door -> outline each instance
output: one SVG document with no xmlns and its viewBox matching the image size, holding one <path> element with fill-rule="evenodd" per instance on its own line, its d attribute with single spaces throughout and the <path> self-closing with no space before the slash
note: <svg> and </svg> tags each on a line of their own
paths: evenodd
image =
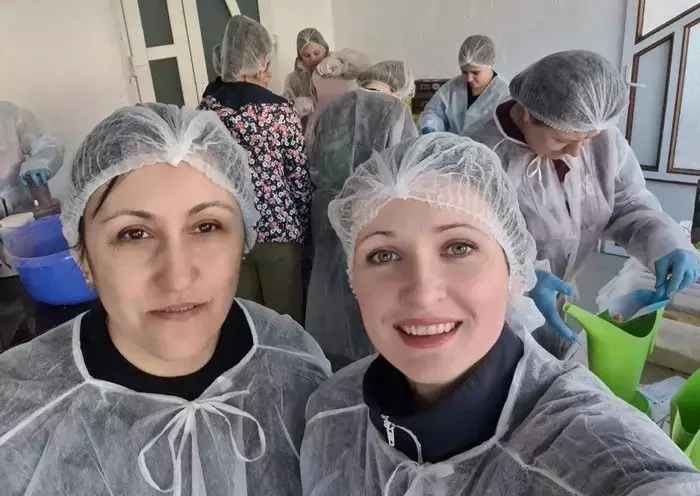
<svg viewBox="0 0 700 496">
<path fill-rule="evenodd" d="M 121 0 L 122 8 L 128 36 L 132 70 L 138 89 L 140 102 L 152 101 L 197 107 L 206 84 L 216 77 L 213 67 L 211 54 L 214 47 L 221 42 L 226 25 L 231 16 L 241 13 L 259 21 L 265 26 L 265 20 L 261 21 L 261 7 L 265 14 L 263 0 Z M 270 26 L 265 27 L 272 33 Z"/>
</svg>

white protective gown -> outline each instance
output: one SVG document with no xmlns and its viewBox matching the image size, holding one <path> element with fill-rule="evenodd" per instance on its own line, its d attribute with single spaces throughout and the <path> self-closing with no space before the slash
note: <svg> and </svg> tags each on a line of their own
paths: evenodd
<svg viewBox="0 0 700 496">
<path fill-rule="evenodd" d="M 305 323 L 306 329 L 319 343 L 334 365 L 349 363 L 373 353 L 374 349 L 365 332 L 357 302 L 348 282 L 346 258 L 341 244 L 328 219 L 328 205 L 338 193 L 346 180 L 358 166 L 370 158 L 373 152 L 379 152 L 405 139 L 417 137 L 418 133 L 407 106 L 392 96 L 362 89 L 357 89 L 333 100 L 321 115 L 316 127 L 317 139 L 309 155 L 309 163 L 313 180 L 317 188 L 313 196 L 311 221 L 314 258 L 310 281 Z"/>
<path fill-rule="evenodd" d="M 494 117 L 472 133 L 472 138 L 487 145 L 498 154 L 509 177 L 516 187 L 521 211 L 536 242 L 538 260 L 547 261 L 552 274 L 575 286 L 576 279 L 595 250 L 599 240 L 612 240 L 626 248 L 628 252 L 652 269 L 655 261 L 677 248 L 695 251 L 679 224 L 662 211 L 659 202 L 651 192 L 647 190 L 640 165 L 626 140 L 617 128 L 604 131 L 595 137 L 582 150 L 578 158 L 568 156 L 563 160 L 570 169 L 561 185 L 552 160 L 535 155 L 526 144 L 507 136 L 494 112 Z M 535 332 L 537 340 L 549 351 L 558 357 L 566 357 L 573 348 L 557 332 L 547 326 Z"/>
<path fill-rule="evenodd" d="M 525 346 L 494 436 L 477 447 L 439 463 L 416 463 L 388 444 L 369 419 L 368 406 L 363 402 L 362 383 L 364 374 L 374 357 L 369 357 L 340 371 L 311 396 L 307 411 L 307 426 L 301 453 L 301 466 L 304 495 L 323 496 L 353 495 L 374 496 L 517 496 L 521 495 L 554 496 L 687 496 L 700 494 L 700 476 L 682 452 L 648 417 L 615 397 L 595 376 L 580 364 L 558 361 L 545 352 L 529 334 L 520 334 Z"/>
<path fill-rule="evenodd" d="M 329 365 L 316 342 L 291 319 L 251 302 L 237 300 L 244 310 L 253 336 L 253 347 L 240 363 L 217 379 L 197 400 L 191 402 L 172 396 L 138 393 L 112 383 L 93 379 L 87 371 L 80 348 L 80 317 L 0 356 L 0 495 L 105 496 L 124 495 L 137 496 L 169 494 L 173 496 L 300 495 L 298 452 L 304 429 L 304 412 L 308 396 L 328 377 Z"/>
<path fill-rule="evenodd" d="M 494 118 L 472 134 L 474 139 L 487 145 L 498 154 L 509 177 L 516 187 L 521 210 L 531 233 L 537 242 L 538 260 L 549 260 L 553 275 L 573 284 L 601 239 L 615 241 L 648 267 L 653 268 L 654 262 L 675 249 L 695 250 L 679 224 L 663 212 L 657 198 L 647 189 L 640 165 L 626 140 L 617 128 L 604 131 L 595 137 L 582 149 L 579 158 L 567 156 L 563 160 L 570 169 L 561 185 L 552 160 L 536 156 L 525 143 L 510 138 L 504 133 L 498 118 Z"/>
<path fill-rule="evenodd" d="M 462 74 L 454 78 L 441 87 L 431 99 L 419 118 L 418 129 L 431 128 L 440 132 L 444 131 L 471 137 L 470 132 L 476 129 L 489 119 L 498 105 L 509 98 L 509 88 L 506 80 L 496 75 L 490 84 L 478 98 L 472 106 L 468 108 L 469 86 Z"/>
<path fill-rule="evenodd" d="M 0 218 L 16 212 L 16 208 L 20 206 L 29 196 L 19 179 L 23 173 L 37 169 L 49 169 L 54 175 L 62 165 L 64 154 L 64 147 L 58 139 L 46 133 L 41 123 L 32 113 L 22 109 L 11 103 L 0 101 Z M 3 208 L 3 203 L 7 204 L 7 208 Z"/>
</svg>

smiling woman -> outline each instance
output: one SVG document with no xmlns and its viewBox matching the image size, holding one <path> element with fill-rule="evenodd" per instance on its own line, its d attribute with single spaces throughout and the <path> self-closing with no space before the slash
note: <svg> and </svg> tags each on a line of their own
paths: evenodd
<svg viewBox="0 0 700 496">
<path fill-rule="evenodd" d="M 520 212 L 516 194 L 494 152 L 473 141 L 441 132 L 400 143 L 365 162 L 349 177 L 338 197 L 329 205 L 329 217 L 347 253 L 349 272 L 367 333 L 380 355 L 361 360 L 337 373 L 310 397 L 301 460 L 304 494 L 317 496 L 346 494 L 371 496 L 530 495 L 697 494 L 700 490 L 700 476 L 673 443 L 650 419 L 617 398 L 594 376 L 579 364 L 558 361 L 541 348 L 529 333 L 544 321 L 525 294 L 535 285 L 535 244 Z"/>
<path fill-rule="evenodd" d="M 330 367 L 317 344 L 293 320 L 250 302 L 234 298 L 243 254 L 253 248 L 257 218 L 247 154 L 233 139 L 215 114 L 156 104 L 120 109 L 98 125 L 81 145 L 73 165 L 71 194 L 65 204 L 62 218 L 64 233 L 86 277 L 99 294 L 99 304 L 87 313 L 0 357 L 0 477 L 5 495 L 17 495 L 35 491 L 60 495 L 127 494 L 236 494 L 285 495 L 301 493 L 298 459 L 306 399 L 327 376 Z"/>
</svg>

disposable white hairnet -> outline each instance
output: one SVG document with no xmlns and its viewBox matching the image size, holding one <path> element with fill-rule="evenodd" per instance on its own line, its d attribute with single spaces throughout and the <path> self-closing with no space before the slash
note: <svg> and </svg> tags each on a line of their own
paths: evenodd
<svg viewBox="0 0 700 496">
<path fill-rule="evenodd" d="M 460 48 L 458 59 L 460 67 L 467 65 L 482 67 L 494 66 L 496 62 L 496 52 L 495 45 L 492 39 L 487 36 L 481 35 L 474 35 L 467 38 L 463 43 Z"/>
<path fill-rule="evenodd" d="M 90 196 L 100 187 L 116 177 L 144 166 L 160 163 L 166 163 L 176 167 L 183 161 L 204 174 L 218 186 L 230 192 L 236 199 L 241 209 L 245 230 L 245 249 L 250 251 L 256 240 L 255 226 L 259 218 L 254 201 L 254 194 L 247 153 L 234 139 L 215 113 L 162 104 L 151 103 L 132 107 L 125 107 L 116 111 L 96 126 L 88 135 L 77 151 L 72 168 L 69 196 L 62 205 L 62 215 L 63 233 L 71 247 L 78 243 L 78 225 Z"/>
<path fill-rule="evenodd" d="M 345 181 L 358 166 L 370 158 L 374 152 L 383 150 L 404 140 L 418 136 L 410 111 L 401 101 L 387 94 L 357 89 L 333 100 L 321 115 L 316 125 L 316 139 L 308 156 L 313 179 L 317 189 L 313 196 L 311 222 L 314 257 L 308 292 L 305 328 L 319 343 L 336 368 L 374 353 L 374 349 L 364 329 L 358 305 L 347 279 L 347 265 L 343 248 L 328 219 L 328 204 L 342 188 Z"/>
<path fill-rule="evenodd" d="M 213 48 L 212 53 L 212 60 L 213 68 L 215 72 L 218 76 L 221 76 L 221 61 L 222 45 L 218 44 Z"/>
<path fill-rule="evenodd" d="M 109 495 L 133 495 L 152 496 L 289 495 L 302 493 L 297 459 L 304 428 L 304 412 L 309 395 L 329 376 L 329 365 L 316 342 L 291 319 L 251 302 L 238 300 L 250 325 L 253 347 L 237 365 L 220 376 L 200 397 L 190 402 L 174 396 L 141 393 L 89 376 L 80 345 L 80 317 L 0 356 L 0 478 L 3 496 L 50 494 L 56 496 Z"/>
<path fill-rule="evenodd" d="M 0 101 L 0 218 L 13 213 L 18 208 L 28 202 L 31 209 L 31 199 L 26 189 L 21 183 L 21 175 L 32 170 L 41 169 L 49 169 L 53 176 L 63 164 L 64 152 L 64 146 L 58 138 L 48 133 L 43 124 L 34 114 L 9 102 Z"/>
<path fill-rule="evenodd" d="M 700 494 L 700 475 L 668 436 L 645 415 L 616 397 L 589 371 L 580 364 L 556 360 L 538 345 L 531 336 L 523 334 L 524 353 L 516 369 L 506 401 L 492 437 L 474 448 L 437 463 L 416 462 L 386 442 L 385 434 L 371 423 L 369 409 L 364 401 L 362 386 L 366 370 L 375 357 L 369 357 L 338 372 L 313 394 L 307 405 L 307 422 L 300 458 L 304 494 L 384 496 L 442 496 L 463 495 L 554 496 L 575 495 L 686 496 Z M 397 418 L 394 430 L 396 436 L 411 437 Z"/>
<path fill-rule="evenodd" d="M 357 78 L 358 85 L 363 88 L 367 88 L 374 83 L 380 83 L 386 85 L 402 99 L 411 98 L 415 93 L 415 81 L 412 73 L 404 62 L 396 60 L 388 60 L 379 62 L 371 66 L 366 70 L 360 73 Z"/>
<path fill-rule="evenodd" d="M 370 159 L 374 152 L 382 151 L 406 139 L 418 137 L 418 132 L 413 122 L 410 109 L 399 100 L 387 94 L 357 89 L 340 96 L 331 101 L 319 118 L 316 125 L 316 140 L 309 154 L 309 164 L 314 183 L 317 188 L 339 192 L 350 175 L 364 162 Z"/>
<path fill-rule="evenodd" d="M 312 43 L 321 46 L 327 55 L 329 52 L 329 47 L 321 32 L 314 28 L 310 27 L 302 30 L 298 33 L 297 40 L 297 54 L 300 58 L 302 50 L 303 50 Z"/>
<path fill-rule="evenodd" d="M 412 199 L 426 202 L 435 207 L 453 209 L 479 220 L 502 247 L 509 263 L 510 271 L 509 287 L 513 295 L 519 295 L 535 286 L 534 262 L 536 255 L 535 244 L 520 213 L 517 197 L 496 154 L 487 147 L 470 139 L 446 133 L 435 133 L 406 141 L 381 153 L 374 153 L 370 160 L 361 165 L 346 182 L 340 194 L 329 206 L 329 218 L 344 247 L 348 260 L 348 267 L 352 267 L 357 234 L 376 217 L 383 206 L 395 199 Z"/>
<path fill-rule="evenodd" d="M 245 75 L 252 75 L 264 70 L 273 49 L 272 40 L 266 29 L 256 21 L 243 15 L 232 16 L 227 24 L 222 43 L 221 74 L 223 82 L 233 82 L 237 77 Z"/>
<path fill-rule="evenodd" d="M 628 87 L 620 72 L 608 61 L 600 55 L 593 52 L 581 50 L 574 50 L 556 53 L 543 58 L 520 73 L 510 83 L 511 96 L 541 122 L 557 130 L 568 132 L 583 132 L 600 131 L 615 127 L 620 116 L 625 111 L 628 100 Z"/>
</svg>

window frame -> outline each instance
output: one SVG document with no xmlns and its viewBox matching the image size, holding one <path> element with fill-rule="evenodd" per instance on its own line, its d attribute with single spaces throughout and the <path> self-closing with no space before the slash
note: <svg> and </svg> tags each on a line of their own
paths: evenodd
<svg viewBox="0 0 700 496">
<path fill-rule="evenodd" d="M 660 128 L 661 137 L 657 154 L 657 164 L 642 164 L 644 176 L 649 180 L 690 184 L 696 184 L 700 176 L 700 170 L 691 170 L 675 167 L 674 163 L 682 104 L 691 29 L 700 23 L 700 0 L 696 5 L 641 37 L 645 0 L 628 0 L 622 62 L 623 70 L 632 85 L 630 92 L 630 104 L 626 115 L 621 120 L 619 126 L 631 144 L 634 118 L 637 91 L 643 91 L 643 81 L 637 81 L 641 57 L 670 40 L 670 55 L 666 83 L 666 92 L 664 96 L 663 117 Z"/>
</svg>

